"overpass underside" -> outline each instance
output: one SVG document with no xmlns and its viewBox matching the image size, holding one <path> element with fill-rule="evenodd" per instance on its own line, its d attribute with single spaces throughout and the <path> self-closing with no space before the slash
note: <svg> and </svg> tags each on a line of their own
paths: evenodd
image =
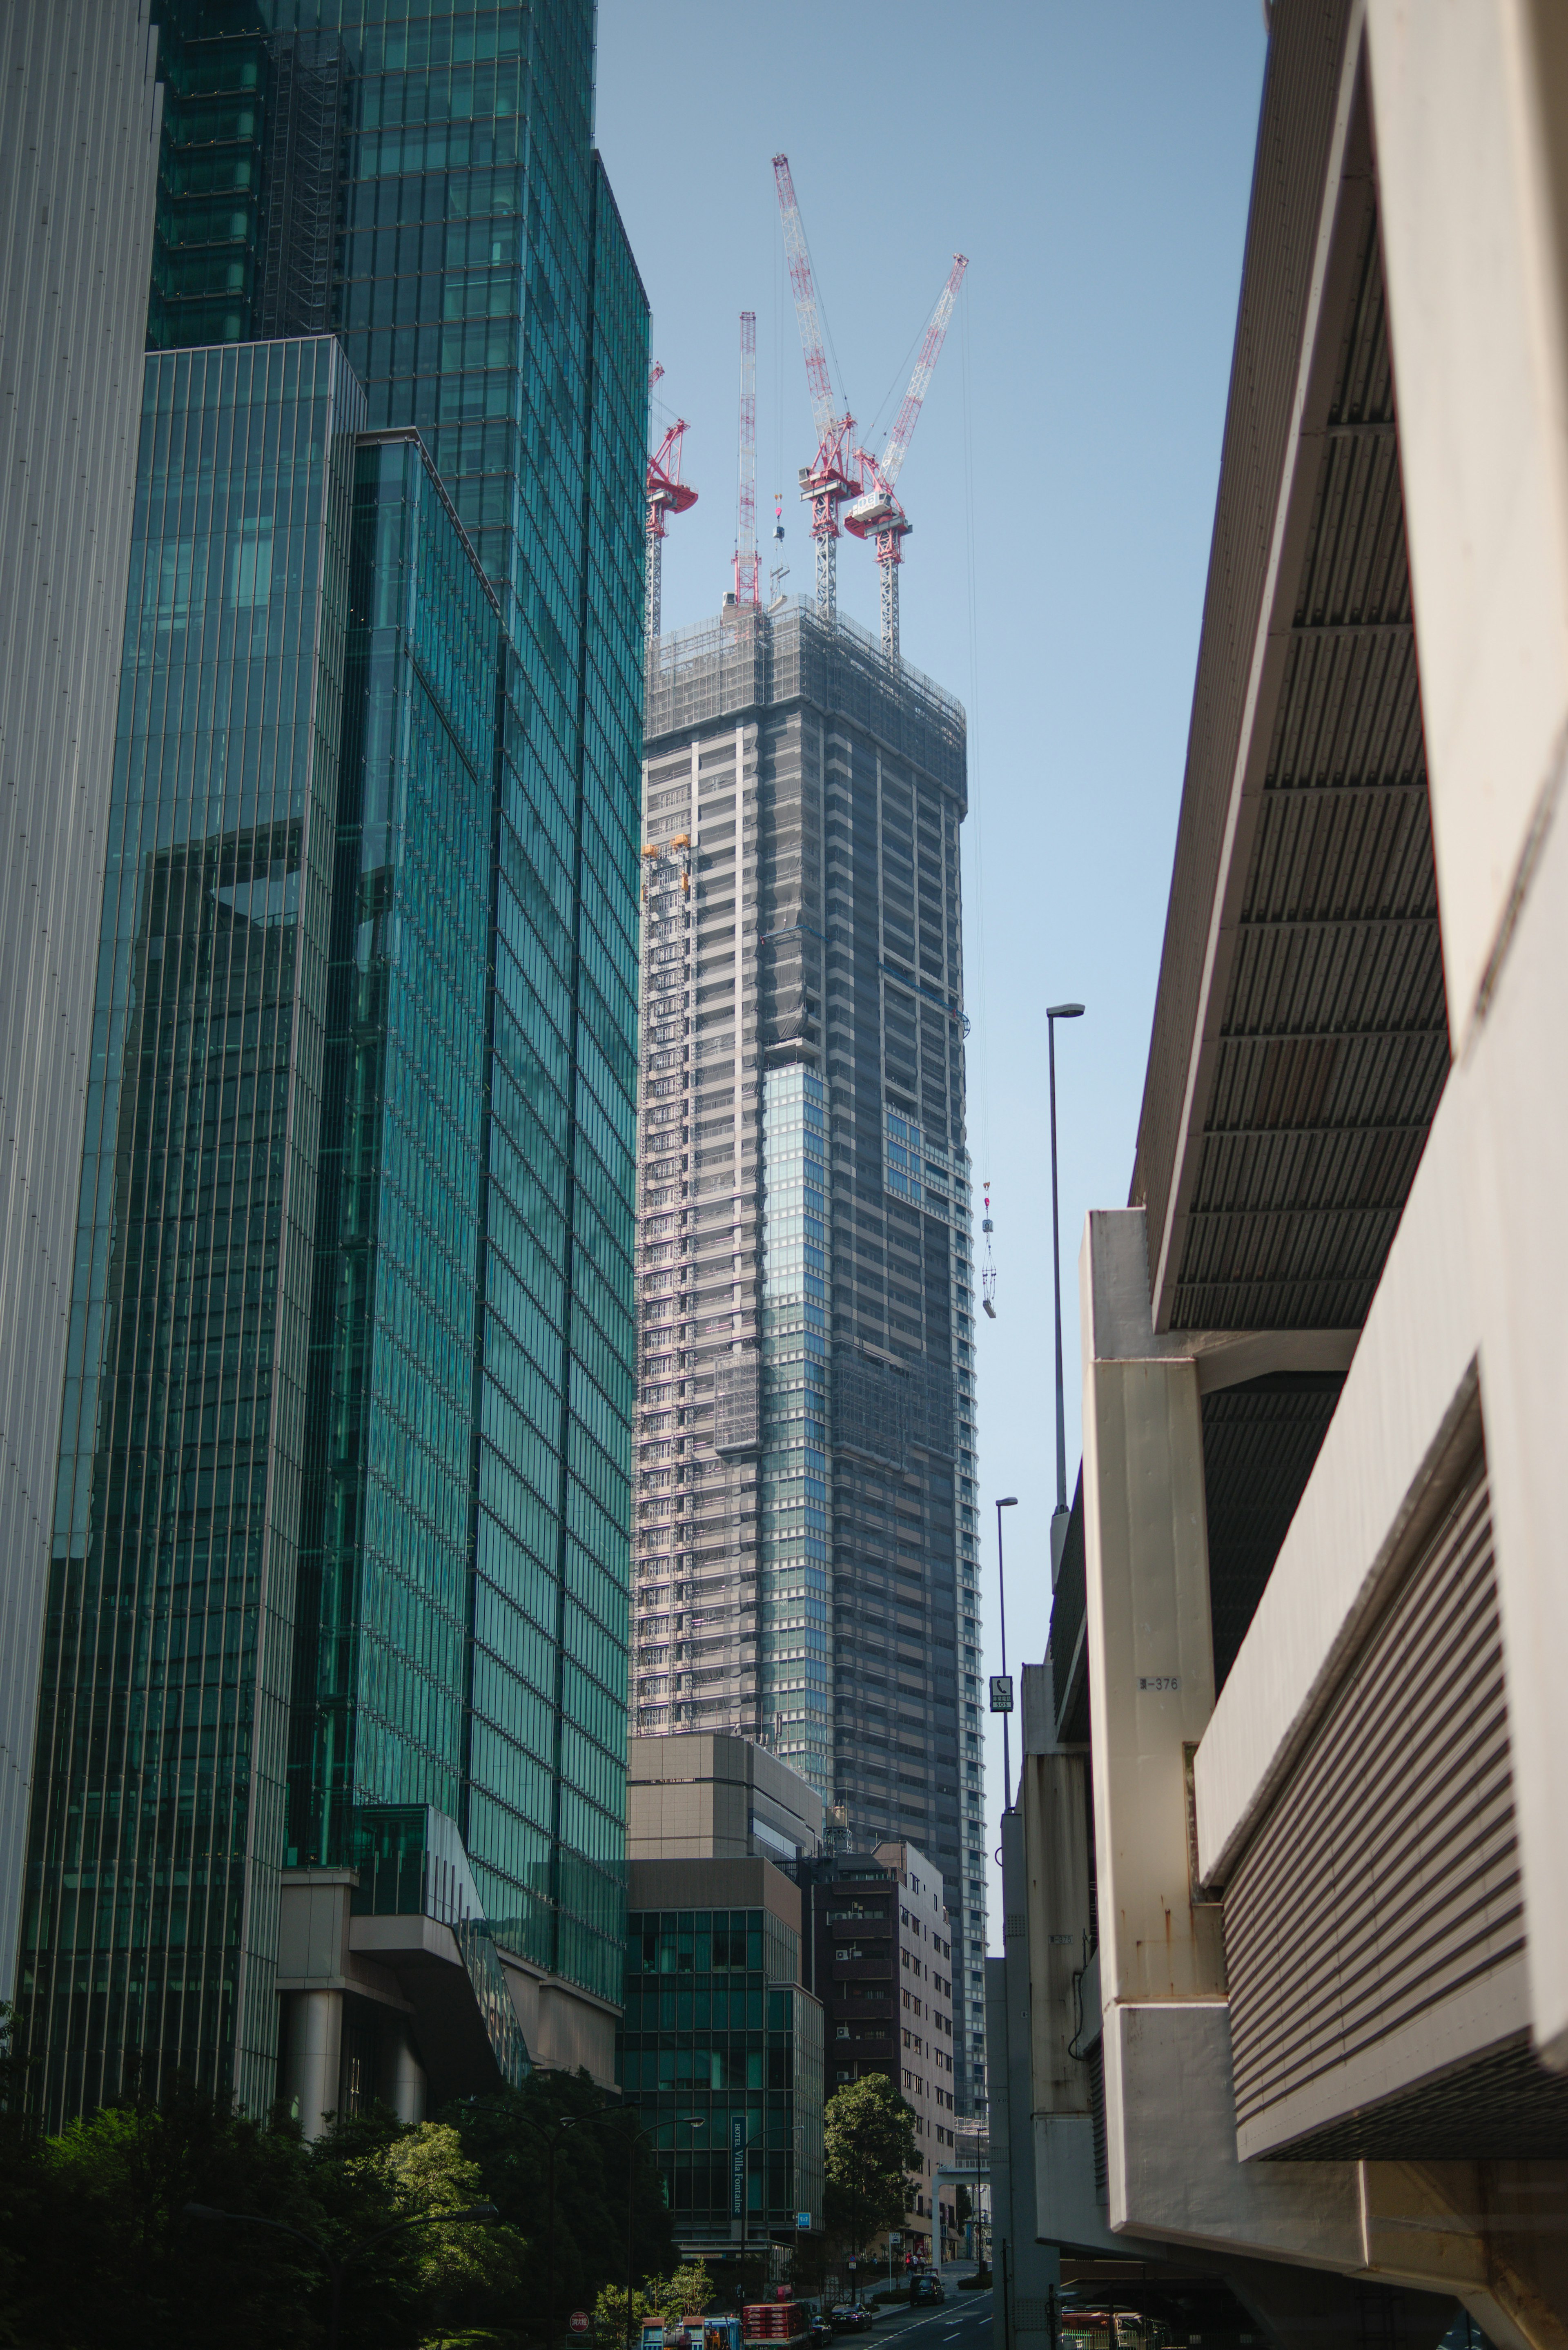
<svg viewBox="0 0 1568 2350">
<path fill-rule="evenodd" d="M 1215 2264 L 1281 2340 L 1437 2339 L 1459 2300 L 1499 2345 L 1568 2345 L 1568 1777 L 1559 1730 L 1568 1638 L 1568 1372 L 1561 1329 L 1568 1296 L 1568 830 L 1557 813 L 1568 743 L 1568 21 L 1545 0 L 1408 12 L 1393 0 L 1276 0 L 1180 823 L 1130 1205 L 1089 1216 L 1081 1255 L 1085 1465 L 1043 1669 L 1026 1676 L 1025 1763 L 1005 1906 L 1027 1929 L 1025 2033 L 1037 2238 L 1075 2254 Z"/>
</svg>

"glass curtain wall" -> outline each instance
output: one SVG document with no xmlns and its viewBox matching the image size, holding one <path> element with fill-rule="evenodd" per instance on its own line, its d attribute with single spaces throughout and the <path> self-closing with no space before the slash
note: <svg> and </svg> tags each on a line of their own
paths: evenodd
<svg viewBox="0 0 1568 2350">
<path fill-rule="evenodd" d="M 371 427 L 418 426 L 497 598 L 504 629 L 491 845 L 493 983 L 487 1008 L 471 1668 L 457 1812 L 489 1916 L 526 1954 L 611 1997 L 621 1971 L 630 1447 L 637 908 L 642 671 L 642 502 L 648 364 L 648 305 L 592 140 L 592 0 L 535 7 L 336 0 L 163 0 L 170 80 L 151 339 L 243 338 L 310 314 L 323 205 L 334 220 L 325 306 L 367 393 Z"/>
<path fill-rule="evenodd" d="M 147 366 L 29 1853 L 18 2000 L 51 2120 L 118 2093 L 132 2050 L 155 2079 L 180 2068 L 208 2089 L 230 2084 L 253 2111 L 270 2102 L 276 2032 L 273 1987 L 300 1488 L 332 850 L 347 612 L 352 447 L 364 400 L 335 342 L 324 339 L 155 357 Z"/>
<path fill-rule="evenodd" d="M 821 2226 L 823 2165 L 823 2029 L 821 2006 L 799 1983 L 800 1937 L 767 1910 L 636 1911 L 628 1915 L 620 2067 L 624 2095 L 653 2133 L 653 2151 L 681 2246 L 739 2252 L 741 2229 L 732 2164 L 736 2126 L 744 2131 L 746 2234 L 753 2252 L 772 2230 L 794 2234 L 802 2210 Z"/>
<path fill-rule="evenodd" d="M 760 1511 L 762 1712 L 774 1749 L 831 1799 L 834 1794 L 831 1700 L 833 1647 L 828 1578 L 828 1278 L 831 1261 L 826 1090 L 821 1076 L 801 1065 L 768 1070 L 763 1083 L 763 1438 Z"/>
<path fill-rule="evenodd" d="M 356 457 L 344 752 L 339 789 L 306 1440 L 307 1479 L 296 1620 L 288 1861 L 341 1863 L 351 1852 L 349 1805 L 426 1804 L 455 1818 L 462 1798 L 469 1621 L 470 1461 L 481 1213 L 493 714 L 498 623 L 495 603 L 420 447 L 413 436 L 360 443 Z"/>
</svg>

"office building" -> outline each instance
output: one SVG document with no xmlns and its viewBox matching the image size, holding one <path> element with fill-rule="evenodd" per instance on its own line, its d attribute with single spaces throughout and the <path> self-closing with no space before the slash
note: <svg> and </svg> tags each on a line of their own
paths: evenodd
<svg viewBox="0 0 1568 2350">
<path fill-rule="evenodd" d="M 847 1851 L 825 1856 L 801 1872 L 808 1944 L 808 1977 L 824 2010 L 826 2095 L 874 2074 L 886 2078 L 915 2113 L 921 2182 L 904 2220 L 905 2248 L 919 2259 L 957 2252 L 952 2182 L 940 2177 L 957 2161 L 952 1950 L 940 1877 L 918 1848 L 903 1844 L 883 1844 L 868 1854 Z"/>
<path fill-rule="evenodd" d="M 670 1733 L 655 1738 L 635 1735 L 628 1740 L 628 1860 L 711 1857 L 722 1859 L 764 1856 L 789 1873 L 821 1851 L 824 1825 L 823 1800 L 808 1782 L 769 1751 L 740 1737 L 723 1733 Z"/>
<path fill-rule="evenodd" d="M 965 1132 L 959 832 L 965 807 L 964 720 L 957 703 L 852 625 L 795 604 L 773 616 L 732 602 L 715 622 L 663 639 L 649 682 L 646 761 L 634 1712 L 639 1732 L 730 1731 L 766 1744 L 810 1780 L 831 1807 L 831 1825 L 858 1847 L 908 1836 L 930 1854 L 952 1892 L 958 2110 L 980 2094 L 983 2057 L 983 1848 L 973 1409 L 973 1307 Z"/>
<path fill-rule="evenodd" d="M 619 2049 L 622 2094 L 648 2127 L 683 2257 L 701 2256 L 722 2285 L 727 2268 L 822 2230 L 823 2220 L 823 2025 L 821 2006 L 802 1978 L 801 1892 L 768 1858 L 637 1860 L 629 1864 L 625 2016 Z"/>
<path fill-rule="evenodd" d="M 131 519 L 147 285 L 153 233 L 161 100 L 147 0 L 12 0 L 0 19 L 0 2001 L 11 2000 L 26 1830 L 83 1132 L 92 1073 L 91 1020 Z"/>
<path fill-rule="evenodd" d="M 19 2004 L 55 2116 L 176 2069 L 264 2110 L 282 2074 L 306 2127 L 391 2079 L 401 2107 L 514 2073 L 526 2055 L 610 2074 L 622 1970 L 641 562 L 648 309 L 591 138 L 592 12 L 584 1 L 532 24 L 524 72 L 518 10 L 450 10 L 388 26 L 351 5 L 255 26 L 195 2 L 172 7 L 132 598 L 135 688 L 123 698 L 100 997 L 108 1074 L 88 1146 L 77 1278 L 83 1354 L 67 1389 Z"/>
<path fill-rule="evenodd" d="M 1568 318 L 1563 305 L 1568 178 L 1561 22 L 1551 8 L 1431 11 L 1274 0 L 1189 752 L 1130 1201 L 1089 1214 L 1080 1252 L 1085 1438 L 1079 1561 L 1064 1558 L 1021 1798 L 1035 2069 L 1032 2085 L 1039 2234 L 1064 2248 L 1153 2246 L 1237 2273 L 1285 2339 L 1437 2339 L 1454 2305 L 1495 2342 L 1546 2345 L 1568 2324 L 1568 1875 L 1558 1662 L 1568 1622 L 1561 1463 L 1568 1406 L 1561 1010 L 1568 986 L 1568 840 L 1561 808 L 1568 708 Z"/>
</svg>

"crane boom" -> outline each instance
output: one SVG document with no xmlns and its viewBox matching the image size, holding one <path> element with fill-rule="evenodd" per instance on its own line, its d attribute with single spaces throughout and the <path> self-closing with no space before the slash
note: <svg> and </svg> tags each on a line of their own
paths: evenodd
<svg viewBox="0 0 1568 2350">
<path fill-rule="evenodd" d="M 904 462 L 938 357 L 941 349 L 960 287 L 968 265 L 967 256 L 958 254 L 924 338 L 911 380 L 893 427 L 879 469 L 884 484 L 891 491 Z"/>
<path fill-rule="evenodd" d="M 792 283 L 818 444 L 826 443 L 835 434 L 838 421 L 820 324 L 813 271 L 787 156 L 780 152 L 773 160 L 789 271 Z"/>
<path fill-rule="evenodd" d="M 755 378 L 756 350 L 756 316 L 746 310 L 740 317 L 740 372 L 739 457 L 736 549 L 734 563 L 734 590 L 737 605 L 758 603 L 760 563 L 756 539 L 756 399 Z"/>
<path fill-rule="evenodd" d="M 898 569 L 902 563 L 901 542 L 911 527 L 895 490 L 968 264 L 967 256 L 958 254 L 925 333 L 911 380 L 881 460 L 858 446 L 853 453 L 860 473 L 860 491 L 845 510 L 845 525 L 855 537 L 874 539 L 879 572 L 881 633 L 883 653 L 896 668 L 900 662 Z"/>
<path fill-rule="evenodd" d="M 817 448 L 811 464 L 800 470 L 802 496 L 811 504 L 818 610 L 829 626 L 836 625 L 836 548 L 839 504 L 859 486 L 847 447 L 855 421 L 846 409 L 841 413 L 836 409 L 822 335 L 813 273 L 787 157 L 781 153 L 773 159 L 785 244 L 817 437 Z"/>
<path fill-rule="evenodd" d="M 685 419 L 678 419 L 665 432 L 657 451 L 648 460 L 645 493 L 645 630 L 649 646 L 656 648 L 661 627 L 661 556 L 668 515 L 686 513 L 698 501 L 695 488 L 681 480 L 683 440 L 688 428 Z M 656 363 L 655 381 L 664 372 Z"/>
</svg>

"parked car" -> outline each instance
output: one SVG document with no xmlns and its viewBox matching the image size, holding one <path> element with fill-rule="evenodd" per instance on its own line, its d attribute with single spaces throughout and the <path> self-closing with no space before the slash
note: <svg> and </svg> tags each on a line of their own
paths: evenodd
<svg viewBox="0 0 1568 2350">
<path fill-rule="evenodd" d="M 923 2272 L 911 2274 L 909 2284 L 910 2305 L 932 2304 L 945 2302 L 946 2294 L 944 2283 L 933 2272 Z"/>
</svg>

